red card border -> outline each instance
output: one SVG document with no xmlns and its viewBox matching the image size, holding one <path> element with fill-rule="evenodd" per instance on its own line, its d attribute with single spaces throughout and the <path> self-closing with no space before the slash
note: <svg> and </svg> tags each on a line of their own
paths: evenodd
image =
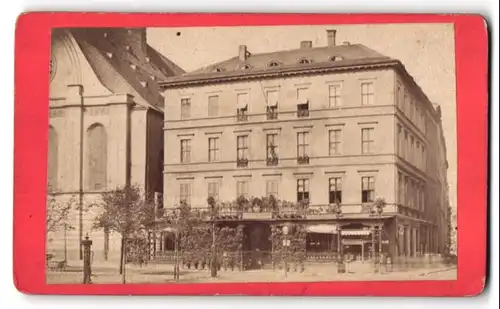
<svg viewBox="0 0 500 309">
<path fill-rule="evenodd" d="M 243 295 L 374 296 L 472 296 L 481 293 L 485 284 L 486 267 L 488 131 L 488 40 L 485 20 L 480 15 L 374 14 L 212 14 L 70 13 L 45 13 L 38 12 L 22 14 L 18 19 L 16 30 L 15 57 L 14 202 L 14 283 L 21 292 L 41 294 L 182 295 Z M 363 24 L 368 23 L 453 23 L 455 27 L 457 108 L 458 166 L 458 188 L 468 188 L 458 192 L 458 281 L 352 282 L 284 283 L 187 284 L 95 285 L 46 285 L 45 280 L 45 214 L 48 108 L 48 71 L 51 29 L 61 27 L 181 27 L 350 24 Z"/>
</svg>

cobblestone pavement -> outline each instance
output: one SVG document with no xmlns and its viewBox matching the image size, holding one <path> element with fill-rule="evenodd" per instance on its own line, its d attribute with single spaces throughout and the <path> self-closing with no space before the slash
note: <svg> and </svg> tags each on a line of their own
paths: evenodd
<svg viewBox="0 0 500 309">
<path fill-rule="evenodd" d="M 307 265 L 304 272 L 289 271 L 285 279 L 285 273 L 283 269 L 269 270 L 253 270 L 241 272 L 228 270 L 219 271 L 217 278 L 211 278 L 209 270 L 193 270 L 181 269 L 181 273 L 179 283 L 244 282 L 308 282 L 331 281 L 389 281 L 420 280 L 456 280 L 457 272 L 455 267 L 445 266 L 408 269 L 409 270 L 377 273 L 368 270 L 364 267 L 357 268 L 348 267 L 348 273 L 338 274 L 335 265 Z M 172 265 L 149 265 L 145 267 L 127 266 L 126 283 L 174 283 Z M 65 272 L 48 271 L 47 276 L 47 284 L 77 284 L 82 282 L 82 272 L 81 267 L 69 267 Z M 122 278 L 116 265 L 94 266 L 92 282 L 96 284 L 103 284 L 122 283 Z"/>
</svg>

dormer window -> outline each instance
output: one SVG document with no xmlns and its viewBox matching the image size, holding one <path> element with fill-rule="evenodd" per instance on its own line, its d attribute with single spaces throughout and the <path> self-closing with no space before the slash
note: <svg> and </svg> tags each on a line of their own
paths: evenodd
<svg viewBox="0 0 500 309">
<path fill-rule="evenodd" d="M 299 59 L 298 63 L 301 64 L 309 64 L 313 62 L 309 59 L 305 58 L 300 58 L 302 59 Z"/>
<path fill-rule="evenodd" d="M 224 71 L 223 68 L 218 67 L 213 70 L 216 72 L 223 72 Z"/>
<path fill-rule="evenodd" d="M 278 67 L 280 65 L 279 62 L 272 60 L 274 61 L 269 62 L 268 67 Z"/>
<path fill-rule="evenodd" d="M 339 61 L 343 60 L 343 57 L 338 55 L 334 56 L 330 57 L 330 59 L 328 60 L 333 61 Z"/>
<path fill-rule="evenodd" d="M 301 89 L 297 89 L 297 117 L 308 117 L 309 115 L 309 104 L 308 89 L 306 88 L 299 88 Z"/>
<path fill-rule="evenodd" d="M 242 67 L 241 65 L 241 70 L 249 70 L 251 67 L 248 65 L 243 65 Z"/>
</svg>

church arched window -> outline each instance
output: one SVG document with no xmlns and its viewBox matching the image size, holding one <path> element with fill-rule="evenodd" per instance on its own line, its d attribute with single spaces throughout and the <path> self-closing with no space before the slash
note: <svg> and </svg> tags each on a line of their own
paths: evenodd
<svg viewBox="0 0 500 309">
<path fill-rule="evenodd" d="M 48 147 L 48 169 L 47 173 L 48 181 L 48 187 L 49 191 L 57 190 L 58 166 L 58 152 L 59 148 L 58 139 L 58 135 L 55 129 L 51 126 L 49 126 L 49 133 L 48 140 L 49 138 Z"/>
<path fill-rule="evenodd" d="M 87 130 L 87 143 L 88 147 L 87 158 L 87 184 L 89 190 L 101 190 L 106 188 L 107 178 L 107 134 L 103 125 L 99 124 L 94 124 Z"/>
</svg>

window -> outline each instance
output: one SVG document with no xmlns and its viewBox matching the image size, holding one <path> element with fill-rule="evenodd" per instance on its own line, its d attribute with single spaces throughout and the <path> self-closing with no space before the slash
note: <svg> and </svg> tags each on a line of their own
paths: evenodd
<svg viewBox="0 0 500 309">
<path fill-rule="evenodd" d="M 407 95 L 407 99 L 409 108 L 408 118 L 411 120 L 413 120 L 413 113 L 414 109 L 413 100 L 408 96 L 410 95 Z"/>
<path fill-rule="evenodd" d="M 301 64 L 310 64 L 312 61 L 306 58 L 303 58 L 299 60 L 298 63 Z"/>
<path fill-rule="evenodd" d="M 274 133 L 272 134 L 267 134 L 266 138 L 267 140 L 267 165 L 277 165 L 278 163 L 278 144 L 277 142 L 278 134 Z"/>
<path fill-rule="evenodd" d="M 271 61 L 268 65 L 268 67 L 275 67 L 279 66 L 279 63 L 278 62 L 273 60 L 274 61 Z"/>
<path fill-rule="evenodd" d="M 329 179 L 329 203 L 332 204 L 336 203 L 341 205 L 342 201 L 342 179 L 339 177 L 334 177 Z"/>
<path fill-rule="evenodd" d="M 237 197 L 241 197 L 240 196 L 247 198 L 248 196 L 248 181 L 237 181 Z"/>
<path fill-rule="evenodd" d="M 408 160 L 408 158 L 407 156 L 409 152 L 408 149 L 408 133 L 405 129 L 404 134 L 404 146 L 403 144 L 404 149 L 403 156 L 405 160 Z"/>
<path fill-rule="evenodd" d="M 181 119 L 187 119 L 191 117 L 191 99 L 189 98 L 184 98 L 182 99 L 181 100 Z"/>
<path fill-rule="evenodd" d="M 341 106 L 341 86 L 339 85 L 332 85 L 330 86 L 329 87 L 329 104 L 330 108 Z"/>
<path fill-rule="evenodd" d="M 237 95 L 237 115 L 238 121 L 244 121 L 248 120 L 248 114 L 249 94 L 247 93 L 240 93 L 238 94 Z"/>
<path fill-rule="evenodd" d="M 219 138 L 217 137 L 212 137 L 214 138 L 209 138 L 209 160 L 210 162 L 219 160 Z"/>
<path fill-rule="evenodd" d="M 278 97 L 278 91 L 274 90 L 272 91 L 267 91 L 266 93 L 267 107 L 267 119 L 269 120 L 273 119 L 277 119 Z"/>
<path fill-rule="evenodd" d="M 237 165 L 241 167 L 247 166 L 248 164 L 248 135 L 244 135 L 242 136 L 238 136 L 237 139 Z"/>
<path fill-rule="evenodd" d="M 426 170 L 427 166 L 427 160 L 425 151 L 425 147 L 422 145 L 421 149 L 422 155 L 422 161 L 423 169 Z"/>
<path fill-rule="evenodd" d="M 398 171 L 398 204 L 400 205 L 404 205 L 405 201 L 404 181 L 404 176 L 400 173 Z"/>
<path fill-rule="evenodd" d="M 362 131 L 362 153 L 364 154 L 368 154 L 373 153 L 374 143 L 374 136 L 373 138 L 374 133 L 374 129 L 372 128 L 363 128 Z"/>
<path fill-rule="evenodd" d="M 337 155 L 341 153 L 341 133 L 342 133 L 340 129 L 336 129 L 334 130 L 330 130 L 329 133 L 329 154 L 330 156 Z"/>
<path fill-rule="evenodd" d="M 374 181 L 374 177 L 370 176 L 368 177 L 362 177 L 362 203 L 369 203 L 374 201 L 375 195 Z"/>
<path fill-rule="evenodd" d="M 208 183 L 208 197 L 212 197 L 215 201 L 219 200 L 219 183 L 217 182 L 212 182 Z"/>
<path fill-rule="evenodd" d="M 374 87 L 373 82 L 363 82 L 361 85 L 361 91 L 362 101 L 362 105 L 369 105 L 374 104 Z"/>
<path fill-rule="evenodd" d="M 399 123 L 397 126 L 397 147 L 398 155 L 402 157 L 404 157 L 404 139 L 401 125 Z"/>
<path fill-rule="evenodd" d="M 299 88 L 301 89 L 297 89 L 297 116 L 300 117 L 305 117 L 309 116 L 309 96 L 308 91 L 310 91 L 306 88 Z"/>
<path fill-rule="evenodd" d="M 415 104 L 415 121 L 417 128 L 421 129 L 420 128 L 420 113 L 419 108 L 416 104 L 416 101 Z"/>
<path fill-rule="evenodd" d="M 309 140 L 309 132 L 298 132 L 297 135 L 297 153 L 298 163 L 301 164 L 305 164 L 309 163 L 308 149 L 309 143 L 308 138 Z"/>
<path fill-rule="evenodd" d="M 404 103 L 402 95 L 403 94 L 402 89 L 402 87 L 400 83 L 398 81 L 397 85 L 396 96 L 397 107 L 402 111 L 404 110 Z"/>
<path fill-rule="evenodd" d="M 89 190 L 101 190 L 106 188 L 107 180 L 107 135 L 106 130 L 102 124 L 95 124 L 88 129 L 87 136 L 87 144 L 88 148 L 87 163 L 87 184 Z"/>
<path fill-rule="evenodd" d="M 409 191 L 408 185 L 409 187 L 409 181 L 407 176 L 404 176 L 404 184 L 403 182 L 404 188 L 404 193 L 403 191 L 404 197 L 404 206 L 408 206 L 409 202 L 408 203 Z"/>
<path fill-rule="evenodd" d="M 266 195 L 268 198 L 272 196 L 276 198 L 278 198 L 278 180 L 267 180 L 266 183 Z"/>
<path fill-rule="evenodd" d="M 414 156 L 415 152 L 414 145 L 414 137 L 412 136 L 410 136 L 410 145 L 409 160 L 413 165 L 414 161 Z"/>
<path fill-rule="evenodd" d="M 219 97 L 218 95 L 208 96 L 208 116 L 211 117 L 217 117 L 219 114 Z"/>
<path fill-rule="evenodd" d="M 297 182 L 297 202 L 308 202 L 310 198 L 309 189 L 309 179 L 298 179 Z"/>
<path fill-rule="evenodd" d="M 341 56 L 332 56 L 328 59 L 331 61 L 339 61 L 343 60 L 343 57 Z"/>
<path fill-rule="evenodd" d="M 420 186 L 418 182 L 415 182 L 415 208 L 419 210 L 420 210 Z"/>
<path fill-rule="evenodd" d="M 191 204 L 191 184 L 189 183 L 181 183 L 180 186 L 180 200 L 179 198 L 180 203 L 185 203 L 189 205 Z"/>
<path fill-rule="evenodd" d="M 48 190 L 55 190 L 57 187 L 58 165 L 58 135 L 56 131 L 53 127 L 49 127 L 49 139 L 48 162 Z"/>
<path fill-rule="evenodd" d="M 416 161 L 416 165 L 419 169 L 421 165 L 420 147 L 420 143 L 418 140 L 416 143 L 416 156 L 415 156 Z"/>
<path fill-rule="evenodd" d="M 185 140 L 181 140 L 181 163 L 188 163 L 190 162 L 191 146 L 191 140 L 187 139 L 183 139 Z"/>
</svg>

